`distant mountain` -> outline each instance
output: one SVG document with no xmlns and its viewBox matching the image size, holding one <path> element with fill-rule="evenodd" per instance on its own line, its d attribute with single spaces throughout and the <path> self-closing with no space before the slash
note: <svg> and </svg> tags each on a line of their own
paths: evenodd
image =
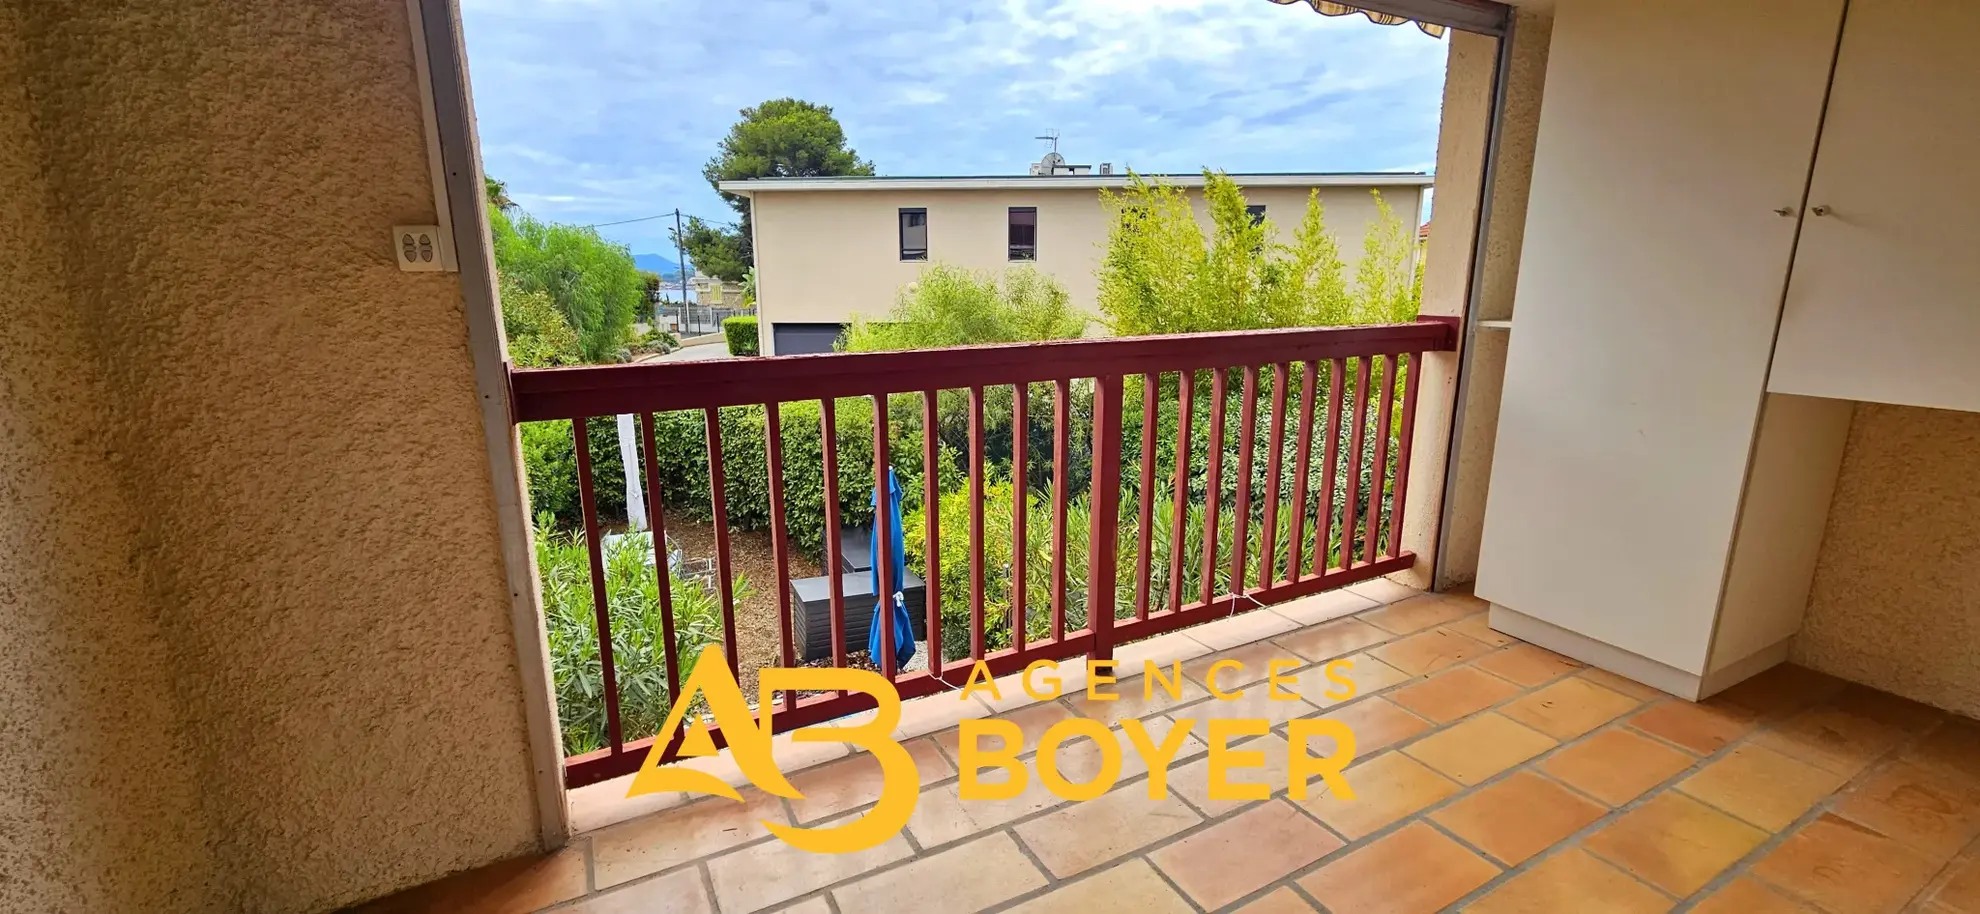
<svg viewBox="0 0 1980 914">
<path fill-rule="evenodd" d="M 678 281 L 680 269 L 679 262 L 674 254 L 634 254 L 633 258 L 637 268 L 659 274 L 663 280 Z M 694 266 L 690 262 L 687 268 L 691 274 Z"/>
</svg>

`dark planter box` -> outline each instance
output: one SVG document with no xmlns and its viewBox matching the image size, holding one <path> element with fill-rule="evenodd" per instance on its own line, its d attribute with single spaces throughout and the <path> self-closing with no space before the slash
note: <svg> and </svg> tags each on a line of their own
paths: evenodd
<svg viewBox="0 0 1980 914">
<path fill-rule="evenodd" d="M 831 657 L 830 578 L 822 576 L 792 580 L 794 645 L 799 660 L 805 662 Z M 870 571 L 862 571 L 840 575 L 843 596 L 845 648 L 848 653 L 866 650 L 876 601 Z M 912 620 L 915 640 L 926 641 L 926 599 L 924 582 L 911 571 L 906 574 L 903 598 Z"/>
</svg>

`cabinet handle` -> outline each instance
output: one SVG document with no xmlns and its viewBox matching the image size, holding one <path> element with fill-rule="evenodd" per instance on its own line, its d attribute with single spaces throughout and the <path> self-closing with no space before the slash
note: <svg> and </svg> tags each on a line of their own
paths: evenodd
<svg viewBox="0 0 1980 914">
<path fill-rule="evenodd" d="M 1824 217 L 1830 214 L 1831 208 L 1825 205 L 1818 205 L 1811 208 L 1810 212 L 1815 216 L 1820 217 Z"/>
<path fill-rule="evenodd" d="M 1791 217 L 1795 215 L 1795 210 L 1790 207 L 1780 207 L 1773 210 L 1776 215 L 1785 218 Z"/>
</svg>

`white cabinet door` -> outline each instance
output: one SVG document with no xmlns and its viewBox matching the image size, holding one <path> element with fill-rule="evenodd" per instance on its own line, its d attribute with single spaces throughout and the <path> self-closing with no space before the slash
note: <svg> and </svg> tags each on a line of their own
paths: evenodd
<svg viewBox="0 0 1980 914">
<path fill-rule="evenodd" d="M 1480 597 L 1695 675 L 1704 671 L 1779 310 L 1841 16 L 1841 0 L 1558 0 L 1551 46 L 1477 584 Z"/>
<path fill-rule="evenodd" d="M 1851 0 L 1787 303 L 1769 389 L 1787 393 L 1980 411 L 1980 54 L 1973 45 L 1980 28 L 1980 4 L 1967 0 Z"/>
</svg>

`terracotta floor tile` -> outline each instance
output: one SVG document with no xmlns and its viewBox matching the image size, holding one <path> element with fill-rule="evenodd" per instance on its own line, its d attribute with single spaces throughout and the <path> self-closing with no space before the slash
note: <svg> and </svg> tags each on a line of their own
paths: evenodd
<svg viewBox="0 0 1980 914">
<path fill-rule="evenodd" d="M 1641 701 L 1597 685 L 1580 677 L 1566 677 L 1516 700 L 1500 711 L 1508 717 L 1559 740 L 1569 740 L 1590 732 L 1640 705 Z"/>
<path fill-rule="evenodd" d="M 1872 914 L 1897 911 L 1928 882 L 1938 868 L 1933 863 L 1888 838 L 1832 815 L 1825 815 L 1788 839 L 1753 866 L 1753 874 L 1829 911 Z"/>
<path fill-rule="evenodd" d="M 1906 749 L 1903 755 L 1908 760 L 1967 778 L 1980 784 L 1980 722 L 1963 719 L 1956 719 L 1946 723 L 1924 738 Z"/>
<path fill-rule="evenodd" d="M 1290 888 L 1281 888 L 1236 910 L 1233 914 L 1315 914 L 1316 909 L 1294 890 Z"/>
<path fill-rule="evenodd" d="M 1120 787 L 1097 799 L 1073 804 L 1017 826 L 1017 835 L 1054 876 L 1064 879 L 1163 839 L 1195 825 L 1201 818 L 1173 795 L 1163 802 L 1148 799 L 1144 785 L 1138 783 Z"/>
<path fill-rule="evenodd" d="M 1010 720 L 1019 726 L 1025 753 L 1035 752 L 1040 738 L 1052 725 L 1075 716 L 1062 702 L 1051 701 L 1027 706 L 996 715 L 996 719 Z M 959 743 L 960 727 L 939 732 L 933 738 L 952 762 L 960 759 Z M 987 738 L 986 744 L 996 745 L 999 741 Z"/>
<path fill-rule="evenodd" d="M 1610 810 L 1566 789 L 1555 782 L 1522 770 L 1488 787 L 1473 792 L 1440 809 L 1430 818 L 1507 866 L 1518 865 L 1606 815 Z"/>
<path fill-rule="evenodd" d="M 1423 593 L 1419 589 L 1400 584 L 1385 578 L 1375 578 L 1346 587 L 1347 591 L 1375 602 L 1385 604 L 1399 601 Z"/>
<path fill-rule="evenodd" d="M 1174 720 L 1194 720 L 1193 733 L 1196 739 L 1208 745 L 1208 721 L 1215 719 L 1262 719 L 1275 726 L 1293 718 L 1311 715 L 1317 708 L 1304 699 L 1275 699 L 1265 682 L 1243 688 L 1242 693 L 1229 700 L 1215 698 L 1168 712 L 1167 716 Z M 1285 691 L 1300 695 L 1307 691 L 1325 691 L 1318 687 L 1308 687 L 1309 677 L 1300 677 L 1294 685 L 1284 686 Z"/>
<path fill-rule="evenodd" d="M 1799 714 L 1756 736 L 1754 742 L 1838 774 L 1853 776 L 1905 738 L 1904 730 L 1835 708 L 1816 708 Z"/>
<path fill-rule="evenodd" d="M 1484 655 L 1493 649 L 1488 646 L 1455 633 L 1433 628 L 1372 649 L 1369 653 L 1378 659 L 1412 676 L 1424 675 Z"/>
<path fill-rule="evenodd" d="M 1768 834 L 1683 795 L 1663 792 L 1584 840 L 1583 847 L 1658 887 L 1680 897 L 1694 893 L 1717 875 L 1767 839 Z"/>
<path fill-rule="evenodd" d="M 1575 675 L 1596 684 L 1625 695 L 1645 701 L 1655 700 L 1670 697 L 1665 693 L 1655 688 L 1618 674 L 1595 667 L 1586 667 Z"/>
<path fill-rule="evenodd" d="M 964 699 L 959 692 L 936 694 L 903 702 L 901 718 L 895 729 L 894 738 L 898 741 L 905 741 L 956 726 L 961 720 L 987 717 L 992 711 L 1030 703 L 1031 699 L 1023 695 L 1021 688 L 1003 693 L 1007 703 L 1003 708 L 991 709 L 975 699 Z"/>
<path fill-rule="evenodd" d="M 1378 696 L 1354 701 L 1311 716 L 1342 721 L 1355 733 L 1357 758 L 1371 756 L 1382 749 L 1431 729 L 1431 724 L 1399 707 L 1387 698 Z M 1312 755 L 1325 755 L 1332 751 L 1332 740 L 1315 740 L 1308 748 Z"/>
<path fill-rule="evenodd" d="M 1249 643 L 1272 638 L 1298 628 L 1299 623 L 1266 609 L 1257 609 L 1193 627 L 1189 631 L 1190 637 L 1215 650 L 1225 650 Z"/>
<path fill-rule="evenodd" d="M 1054 756 L 1055 767 L 1061 776 L 1074 784 L 1085 784 L 1097 777 L 1104 762 L 1101 744 L 1090 738 L 1082 736 L 1065 741 Z M 1122 763 L 1116 780 L 1135 777 L 1147 771 L 1146 760 L 1117 725 L 1108 744 L 1118 748 Z M 1204 754 L 1207 748 L 1195 736 L 1190 736 L 1170 761 L 1171 768 Z M 1154 717 L 1141 722 L 1157 747 L 1164 742 L 1174 722 L 1166 717 Z M 1035 755 L 1026 761 L 1034 775 L 1038 772 L 1039 757 Z"/>
<path fill-rule="evenodd" d="M 1383 690 L 1410 680 L 1411 676 L 1363 652 L 1310 667 L 1298 675 L 1296 685 L 1290 688 L 1315 707 L 1330 708 Z M 1335 679 L 1328 675 L 1329 667 L 1338 663 L 1344 663 L 1334 672 L 1354 684 L 1353 694 L 1338 698 L 1330 697 L 1328 693 L 1341 694 L 1344 690 Z"/>
<path fill-rule="evenodd" d="M 1303 805 L 1330 828 L 1351 840 L 1358 840 L 1402 818 L 1460 792 L 1461 786 L 1401 752 L 1392 751 L 1379 755 L 1348 769 L 1344 775 L 1357 796 L 1352 800 L 1342 799 L 1322 790 L 1315 789 Z"/>
<path fill-rule="evenodd" d="M 1208 647 L 1188 637 L 1186 629 L 1123 645 L 1118 645 L 1115 652 L 1117 676 L 1125 677 L 1141 675 L 1149 661 L 1166 671 L 1175 661 L 1186 661 L 1211 651 Z"/>
<path fill-rule="evenodd" d="M 1067 911 L 1082 914 L 1193 914 L 1195 909 L 1168 885 L 1144 859 L 1136 858 L 1066 885 L 1008 910 L 1010 914 L 1062 914 Z"/>
<path fill-rule="evenodd" d="M 1612 728 L 1589 737 L 1550 756 L 1541 766 L 1548 774 L 1612 806 L 1622 806 L 1693 765 L 1697 760 L 1680 751 L 1626 729 Z"/>
<path fill-rule="evenodd" d="M 869 877 L 831 891 L 842 911 L 974 911 L 996 905 L 1046 884 L 1046 878 L 1021 851 L 1008 833 L 997 832 Z"/>
<path fill-rule="evenodd" d="M 585 894 L 585 850 L 581 839 L 556 852 L 506 860 L 422 885 L 354 908 L 352 914 L 410 914 L 440 911 L 472 911 L 493 914 L 523 914 Z"/>
<path fill-rule="evenodd" d="M 1272 610 L 1304 626 L 1310 626 L 1376 607 L 1378 603 L 1345 590 L 1339 590 L 1304 597 L 1274 606 Z"/>
<path fill-rule="evenodd" d="M 1490 628 L 1487 613 L 1477 612 L 1447 623 L 1441 627 L 1493 647 L 1502 647 L 1517 643 L 1517 639 Z"/>
<path fill-rule="evenodd" d="M 1692 914 L 1816 914 L 1812 910 L 1750 878 L 1741 878 L 1708 896 L 1692 910 Z"/>
<path fill-rule="evenodd" d="M 1710 755 L 1753 730 L 1758 724 L 1748 716 L 1673 698 L 1655 705 L 1629 718 L 1628 722 L 1631 726 L 1700 755 Z"/>
<path fill-rule="evenodd" d="M 1677 789 L 1752 824 L 1778 833 L 1843 785 L 1847 779 L 1766 748 L 1745 744 L 1677 784 Z"/>
<path fill-rule="evenodd" d="M 1083 692 L 1067 695 L 1066 704 L 1080 715 L 1102 720 L 1111 726 L 1127 719 L 1145 718 L 1163 713 L 1180 706 L 1198 701 L 1210 696 L 1201 684 L 1183 675 L 1177 694 L 1181 697 L 1172 697 L 1168 687 L 1178 676 L 1175 664 L 1164 665 L 1159 682 L 1142 676 L 1123 679 L 1112 688 L 1119 698 L 1111 700 L 1091 700 Z"/>
<path fill-rule="evenodd" d="M 1497 704 L 1519 693 L 1521 687 L 1467 665 L 1443 671 L 1425 680 L 1395 690 L 1388 697 L 1398 705 L 1438 723 L 1448 723 Z"/>
<path fill-rule="evenodd" d="M 1857 787 L 1835 809 L 1836 814 L 1872 828 L 1936 860 L 1949 859 L 1980 835 L 1980 788 L 1955 775 L 1902 761 L 1888 766 Z"/>
<path fill-rule="evenodd" d="M 1273 642 L 1299 656 L 1312 661 L 1319 661 L 1342 656 L 1391 639 L 1396 636 L 1356 619 L 1348 618 L 1311 626 L 1279 636 Z"/>
<path fill-rule="evenodd" d="M 922 792 L 906 829 L 923 848 L 931 848 L 965 838 L 982 831 L 1004 825 L 1019 818 L 1064 803 L 1035 777 L 1028 776 L 1027 787 L 1017 797 L 1001 800 L 980 800 L 962 801 L 959 796 L 959 782 L 954 782 L 930 788 Z"/>
<path fill-rule="evenodd" d="M 851 853 L 821 854 L 800 850 L 777 839 L 763 842 L 710 859 L 706 864 L 719 908 L 725 914 L 751 914 L 914 855 L 914 850 L 902 836 L 897 835 L 876 847 Z M 844 817 L 820 825 L 829 828 L 851 817 Z"/>
<path fill-rule="evenodd" d="M 777 910 L 777 914 L 833 914 L 830 905 L 823 897 L 814 897 Z"/>
<path fill-rule="evenodd" d="M 1245 811 L 1151 853 L 1147 857 L 1197 904 L 1214 911 L 1301 869 L 1342 847 L 1345 843 L 1285 800 L 1273 800 Z"/>
<path fill-rule="evenodd" d="M 1976 854 L 1950 868 L 1950 878 L 1938 888 L 1932 899 L 1935 903 L 1961 914 L 1980 914 L 1980 854 Z"/>
<path fill-rule="evenodd" d="M 592 896 L 573 906 L 558 910 L 572 914 L 711 914 L 713 908 L 698 868 L 687 868 L 671 874 Z"/>
<path fill-rule="evenodd" d="M 1425 594 L 1405 599 L 1381 608 L 1360 614 L 1358 619 L 1398 635 L 1407 634 L 1460 619 L 1475 612 L 1470 607 L 1433 594 Z"/>
<path fill-rule="evenodd" d="M 1309 661 L 1270 641 L 1257 641 L 1197 658 L 1185 663 L 1183 667 L 1185 675 L 1196 682 L 1205 684 L 1205 677 L 1212 666 L 1225 660 L 1240 663 L 1240 669 L 1223 668 L 1219 671 L 1217 685 L 1225 691 L 1263 681 L 1267 678 L 1271 660 L 1291 660 L 1293 668 L 1306 667 Z"/>
<path fill-rule="evenodd" d="M 1274 794 L 1284 792 L 1287 786 L 1288 754 L 1286 741 L 1276 733 L 1233 744 L 1232 748 L 1243 751 L 1257 751 L 1262 753 L 1263 765 L 1259 767 L 1233 767 L 1227 772 L 1226 781 L 1232 784 L 1264 784 Z M 1207 815 L 1217 817 L 1256 802 L 1256 800 L 1213 800 L 1209 798 L 1208 779 L 1208 759 L 1206 754 L 1188 762 L 1172 766 L 1169 776 L 1169 788 Z M 1314 746 L 1308 751 L 1318 754 L 1325 752 L 1327 747 Z"/>
<path fill-rule="evenodd" d="M 1530 644 L 1518 644 L 1481 659 L 1476 665 L 1494 674 L 1524 686 L 1537 686 L 1580 669 L 1584 666 L 1573 660 Z"/>
<path fill-rule="evenodd" d="M 1345 856 L 1300 879 L 1298 884 L 1334 914 L 1430 914 L 1446 907 L 1496 877 L 1500 869 L 1429 826 L 1418 821 Z"/>
<path fill-rule="evenodd" d="M 1846 685 L 1841 680 L 1792 664 L 1780 664 L 1735 685 L 1714 696 L 1713 700 L 1737 706 L 1760 718 L 1773 719 L 1785 717 L 1830 699 Z"/>
<path fill-rule="evenodd" d="M 1467 914 L 1580 914 L 1587 911 L 1608 914 L 1658 914 L 1674 907 L 1673 901 L 1614 867 L 1578 849 L 1567 849 L 1546 859 L 1497 888 L 1466 908 Z"/>
<path fill-rule="evenodd" d="M 762 820 L 788 822 L 782 801 L 751 788 L 743 792 L 747 803 L 712 797 L 693 804 L 600 830 L 592 835 L 594 882 L 600 888 L 612 886 L 770 835 Z"/>
<path fill-rule="evenodd" d="M 1553 748 L 1557 743 L 1548 737 L 1497 714 L 1488 712 L 1425 737 L 1401 750 L 1450 778 L 1467 785 L 1476 785 L 1505 770 Z"/>
<path fill-rule="evenodd" d="M 1856 684 L 1846 684 L 1827 702 L 1830 707 L 1893 726 L 1911 733 L 1920 733 L 1950 718 L 1946 712 L 1921 703 Z"/>
<path fill-rule="evenodd" d="M 809 824 L 876 801 L 882 785 L 881 769 L 869 753 L 859 752 L 847 758 L 814 767 L 789 775 L 788 780 L 804 797 L 789 801 L 798 824 Z M 937 748 L 933 739 L 921 738 L 903 744 L 914 760 L 921 786 L 955 775 L 955 769 Z"/>
</svg>

